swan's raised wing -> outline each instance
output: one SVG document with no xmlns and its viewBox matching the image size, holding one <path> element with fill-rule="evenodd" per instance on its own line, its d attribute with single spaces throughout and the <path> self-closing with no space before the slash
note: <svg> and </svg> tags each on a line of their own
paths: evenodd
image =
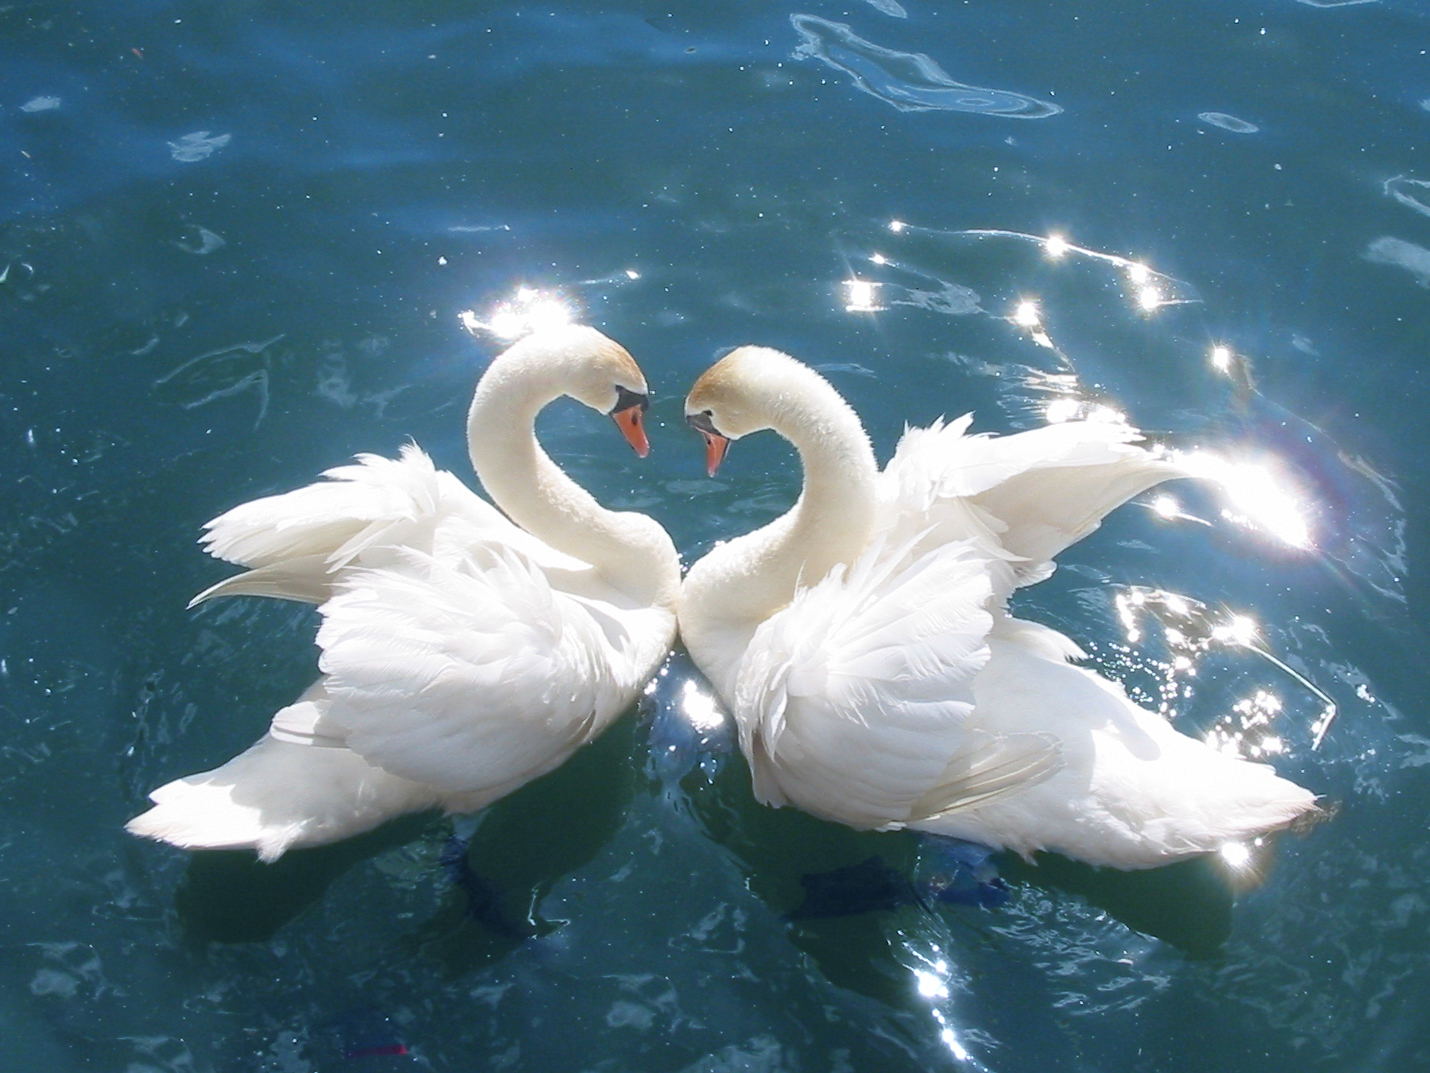
<svg viewBox="0 0 1430 1073">
<path fill-rule="evenodd" d="M 495 797 L 548 770 L 597 733 L 634 692 L 625 655 L 633 642 L 620 611 L 552 589 L 541 568 L 506 544 L 494 543 L 476 546 L 455 566 L 415 551 L 402 552 L 403 568 L 347 571 L 322 611 L 320 665 L 331 702 L 323 719 L 341 727 L 345 745 L 387 772 L 446 791 Z"/>
<path fill-rule="evenodd" d="M 407 444 L 397 461 L 373 454 L 358 455 L 355 464 L 326 470 L 324 480 L 289 492 L 244 503 L 207 523 L 201 542 L 214 557 L 253 568 L 201 592 L 190 605 L 218 596 L 259 595 L 321 603 L 331 594 L 332 574 L 350 564 L 375 565 L 374 555 L 386 557 L 388 548 L 409 547 L 436 553 L 454 526 L 463 541 L 500 541 L 546 567 L 579 569 L 587 565 L 554 551 L 522 530 L 450 474 L 436 469 L 428 456 L 414 444 Z"/>
<path fill-rule="evenodd" d="M 964 725 L 973 705 L 972 681 L 987 661 L 993 587 L 988 558 L 974 540 L 943 546 L 911 560 L 908 548 L 918 538 L 894 548 L 881 539 L 848 572 L 838 569 L 758 627 L 741 665 L 735 699 L 742 747 L 751 764 L 757 798 L 772 805 L 793 803 L 812 813 L 857 827 L 892 827 L 988 801 L 1046 778 L 1061 766 L 1055 741 L 1042 735 L 996 735 L 971 731 Z"/>
<path fill-rule="evenodd" d="M 355 464 L 328 469 L 322 476 L 327 479 L 286 493 L 261 498 L 237 506 L 207 523 L 200 543 L 215 557 L 247 567 L 266 567 L 285 560 L 319 556 L 338 564 L 349 560 L 363 548 L 437 513 L 442 492 L 431 459 L 415 445 L 407 444 L 397 461 L 373 454 L 358 454 Z"/>
<path fill-rule="evenodd" d="M 971 414 L 954 421 L 906 431 L 881 479 L 891 538 L 904 540 L 911 532 L 929 532 L 922 546 L 975 537 L 993 554 L 989 537 L 1017 561 L 1016 584 L 1029 584 L 1050 575 L 1056 554 L 1095 530 L 1108 512 L 1163 480 L 1188 476 L 1185 470 L 1135 445 L 1141 434 L 1123 423 L 1080 421 L 1061 423 L 1007 436 L 967 435 Z"/>
</svg>

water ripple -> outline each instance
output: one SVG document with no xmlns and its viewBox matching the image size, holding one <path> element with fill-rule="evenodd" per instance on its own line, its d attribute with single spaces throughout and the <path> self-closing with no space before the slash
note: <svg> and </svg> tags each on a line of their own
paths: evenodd
<svg viewBox="0 0 1430 1073">
<path fill-rule="evenodd" d="M 1018 119 L 1041 119 L 1063 112 L 1062 107 L 1011 91 L 983 88 L 960 83 L 950 78 L 932 58 L 926 54 L 901 52 L 883 47 L 856 36 L 847 24 L 833 22 L 813 15 L 793 14 L 790 21 L 803 39 L 794 54 L 797 58 L 816 58 L 852 76 L 858 88 L 904 111 L 946 110 L 978 113 Z"/>
<path fill-rule="evenodd" d="M 1392 236 L 1383 236 L 1371 242 L 1363 254 L 1364 259 L 1372 263 L 1389 265 L 1402 268 L 1414 275 L 1420 286 L 1430 288 L 1430 249 Z"/>
<path fill-rule="evenodd" d="M 1430 181 L 1400 175 L 1386 181 L 1383 185 L 1385 193 L 1400 203 L 1424 215 L 1430 215 Z"/>
<path fill-rule="evenodd" d="M 1248 134 L 1257 133 L 1260 128 L 1255 124 L 1226 113 L 1213 111 L 1198 113 L 1198 119 L 1233 133 L 1240 134 Z"/>
</svg>

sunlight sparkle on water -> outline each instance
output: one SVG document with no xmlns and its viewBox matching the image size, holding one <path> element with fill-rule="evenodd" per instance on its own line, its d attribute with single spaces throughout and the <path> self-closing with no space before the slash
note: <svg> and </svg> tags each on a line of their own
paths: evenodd
<svg viewBox="0 0 1430 1073">
<path fill-rule="evenodd" d="M 934 973 L 916 969 L 915 973 L 919 994 L 927 998 L 947 998 L 949 993 L 946 984 Z"/>
<path fill-rule="evenodd" d="M 687 679 L 683 684 L 680 702 L 681 711 L 689 723 L 698 730 L 713 730 L 723 723 L 724 717 L 711 696 L 702 692 L 698 684 L 692 679 Z"/>
<path fill-rule="evenodd" d="M 1287 481 L 1267 466 L 1249 462 L 1237 462 L 1209 452 L 1196 451 L 1175 456 L 1175 460 L 1193 476 L 1214 482 L 1223 490 L 1228 502 L 1221 515 L 1236 524 L 1266 532 L 1292 547 L 1305 549 L 1312 546 L 1310 529 L 1298 497 Z"/>
<path fill-rule="evenodd" d="M 1041 317 L 1038 305 L 1034 300 L 1021 300 L 1015 308 L 1013 319 L 1014 323 L 1022 327 L 1029 328 L 1037 327 L 1040 323 Z"/>
<path fill-rule="evenodd" d="M 570 324 L 576 319 L 576 312 L 570 303 L 555 294 L 522 285 L 513 299 L 498 303 L 485 320 L 479 318 L 473 310 L 461 311 L 459 320 L 465 330 L 473 334 L 485 332 L 504 340 L 513 340 L 532 333 Z"/>
<path fill-rule="evenodd" d="M 1228 347 L 1219 344 L 1212 347 L 1210 357 L 1211 363 L 1216 370 L 1225 373 L 1230 369 L 1232 353 Z"/>
<path fill-rule="evenodd" d="M 843 283 L 847 293 L 845 307 L 845 311 L 859 313 L 880 311 L 883 307 L 877 302 L 877 290 L 879 286 L 877 282 L 850 278 Z"/>
<path fill-rule="evenodd" d="M 1045 419 L 1049 424 L 1063 423 L 1077 418 L 1081 409 L 1081 403 L 1078 399 L 1066 397 L 1055 399 L 1048 403 L 1045 409 Z"/>
<path fill-rule="evenodd" d="M 1162 293 L 1154 286 L 1148 285 L 1140 288 L 1138 294 L 1138 303 L 1143 310 L 1150 311 L 1157 309 L 1163 302 Z"/>
<path fill-rule="evenodd" d="M 1259 632 L 1256 622 L 1245 615 L 1234 615 L 1228 623 L 1216 626 L 1212 632 L 1212 637 L 1219 642 L 1236 644 L 1244 647 L 1249 646 L 1258 639 Z"/>
<path fill-rule="evenodd" d="M 1238 842 L 1229 842 L 1222 845 L 1219 849 L 1219 853 L 1222 859 L 1226 864 L 1234 869 L 1244 868 L 1251 860 L 1251 851 L 1245 844 Z"/>
<path fill-rule="evenodd" d="M 1065 239 L 1060 235 L 1053 234 L 1048 236 L 1044 244 L 1047 255 L 1052 259 L 1061 259 L 1071 248 Z"/>
<path fill-rule="evenodd" d="M 970 1057 L 959 1041 L 951 1028 L 944 1028 L 941 1033 L 941 1040 L 950 1050 L 956 1059 L 963 1061 L 968 1061 Z"/>
</svg>

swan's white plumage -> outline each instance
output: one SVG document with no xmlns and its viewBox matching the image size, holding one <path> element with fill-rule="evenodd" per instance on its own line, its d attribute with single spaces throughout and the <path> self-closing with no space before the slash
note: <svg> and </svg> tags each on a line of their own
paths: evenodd
<svg viewBox="0 0 1430 1073">
<path fill-rule="evenodd" d="M 1068 662 L 1083 655 L 1069 639 L 1053 630 L 1009 617 L 1003 604 L 1012 589 L 1048 576 L 1055 554 L 1095 529 L 1109 510 L 1180 470 L 1136 446 L 1137 433 L 1123 426 L 1076 421 L 1004 437 L 968 436 L 969 419 L 907 431 L 887 468 L 880 474 L 856 418 L 823 378 L 778 352 L 744 347 L 721 360 L 693 389 L 686 408 L 733 436 L 772 426 L 795 442 L 807 469 L 804 493 L 786 517 L 718 548 L 690 569 L 679 613 L 687 648 L 733 711 L 758 798 L 861 828 L 911 827 L 1020 851 L 1055 850 L 1091 863 L 1126 868 L 1151 867 L 1287 824 L 1314 806 L 1314 796 L 1264 767 L 1221 754 L 1131 702 L 1120 687 Z M 822 578 L 806 579 L 801 561 L 836 561 Z"/>
<path fill-rule="evenodd" d="M 472 548 L 455 566 L 416 552 L 409 553 L 409 571 L 359 570 L 344 578 L 339 592 L 322 607 L 324 622 L 317 636 L 335 717 L 345 727 L 347 747 L 390 773 L 455 793 L 488 792 L 521 783 L 552 766 L 622 710 L 642 683 L 632 679 L 639 669 L 628 650 L 638 644 L 626 619 L 552 588 L 542 571 L 509 547 L 489 544 Z M 473 719 L 473 709 L 478 707 L 507 717 Z"/>
<path fill-rule="evenodd" d="M 195 597 L 193 605 L 218 596 L 260 595 L 321 603 L 329 597 L 334 572 L 358 563 L 377 567 L 392 562 L 394 549 L 411 548 L 448 555 L 466 542 L 488 540 L 513 548 L 546 567 L 578 570 L 587 564 L 556 551 L 522 530 L 448 471 L 438 470 L 420 447 L 407 443 L 396 460 L 373 454 L 359 454 L 355 463 L 324 471 L 324 481 L 239 505 L 206 524 L 201 543 L 214 557 L 251 569 L 215 585 Z"/>
<path fill-rule="evenodd" d="M 525 340 L 493 362 L 472 406 L 469 435 L 484 483 L 504 488 L 504 506 L 535 518 L 560 548 L 513 522 L 410 444 L 395 460 L 369 454 L 324 474 L 326 481 L 238 506 L 208 524 L 203 543 L 213 555 L 251 568 L 197 598 L 256 593 L 320 604 L 320 678 L 299 700 L 275 714 L 268 733 L 250 749 L 214 770 L 171 782 L 152 793 L 154 807 L 128 824 L 129 831 L 189 848 L 253 848 L 267 861 L 294 847 L 334 842 L 403 813 L 439 806 L 453 812 L 477 809 L 557 766 L 631 704 L 674 640 L 678 559 L 666 533 L 645 516 L 605 512 L 541 452 L 530 431 L 536 411 L 561 392 L 608 410 L 620 387 L 644 393 L 644 379 L 628 354 L 590 328 L 570 328 Z"/>
<path fill-rule="evenodd" d="M 882 518 L 895 536 L 922 530 L 927 534 L 919 547 L 931 547 L 969 537 L 979 537 L 989 555 L 1002 555 L 1016 563 L 1012 578 L 1016 585 L 1034 584 L 1051 574 L 1055 555 L 1095 530 L 1109 511 L 1163 480 L 1187 475 L 1180 467 L 1154 457 L 1135 444 L 1141 435 L 1123 423 L 1080 421 L 1056 424 L 1008 436 L 968 435 L 972 414 L 948 423 L 937 421 L 928 428 L 907 429 L 880 478 Z"/>
</svg>

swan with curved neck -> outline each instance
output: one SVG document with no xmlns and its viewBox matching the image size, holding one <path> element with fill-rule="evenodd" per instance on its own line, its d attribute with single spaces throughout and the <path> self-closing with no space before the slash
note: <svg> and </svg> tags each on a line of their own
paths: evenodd
<svg viewBox="0 0 1430 1073">
<path fill-rule="evenodd" d="M 466 422 L 469 452 L 479 480 L 492 499 L 513 522 L 554 549 L 595 566 L 615 588 L 636 599 L 673 606 L 676 586 L 669 569 L 674 550 L 664 529 L 644 514 L 608 511 L 549 458 L 536 439 L 533 426 L 540 410 L 565 394 L 600 412 L 610 414 L 639 456 L 645 457 L 649 450 L 642 422 L 649 399 L 643 374 L 623 348 L 588 327 L 569 326 L 526 338 L 495 359 L 479 383 Z"/>
<path fill-rule="evenodd" d="M 686 400 L 687 421 L 705 437 L 712 476 L 732 440 L 770 428 L 794 444 L 805 470 L 801 496 L 786 516 L 718 547 L 691 568 L 681 590 L 680 627 L 687 649 L 734 714 L 758 799 L 864 829 L 914 828 L 1029 854 L 1049 849 L 1095 864 L 1126 868 L 1152 867 L 1287 825 L 1315 808 L 1314 795 L 1258 765 L 1231 758 L 1172 729 L 1164 720 L 1132 703 L 1120 687 L 1067 661 L 1083 655 L 1065 635 L 1007 614 L 1006 599 L 1014 588 L 1047 577 L 1056 554 L 1097 527 L 1106 512 L 1180 470 L 1133 445 L 1137 433 L 1124 427 L 1075 421 L 1002 438 L 966 435 L 969 419 L 909 431 L 882 473 L 856 414 L 821 376 L 788 356 L 766 348 L 742 346 L 700 377 Z"/>
<path fill-rule="evenodd" d="M 253 848 L 267 861 L 291 848 L 335 842 L 406 812 L 435 808 L 472 812 L 556 766 L 628 708 L 674 642 L 679 570 L 675 549 L 662 527 L 643 514 L 607 511 L 558 467 L 535 441 L 534 418 L 547 403 L 564 394 L 612 417 L 638 454 L 645 456 L 646 379 L 627 351 L 592 328 L 569 326 L 528 336 L 494 359 L 478 385 L 467 423 L 471 462 L 501 514 L 410 444 L 396 461 L 372 455 L 324 474 L 329 480 L 241 505 L 209 523 L 203 541 L 212 555 L 250 568 L 195 598 L 257 594 L 319 604 L 320 678 L 295 703 L 277 712 L 265 737 L 225 766 L 164 785 L 150 796 L 155 806 L 128 824 L 130 832 L 188 848 Z"/>
</svg>

